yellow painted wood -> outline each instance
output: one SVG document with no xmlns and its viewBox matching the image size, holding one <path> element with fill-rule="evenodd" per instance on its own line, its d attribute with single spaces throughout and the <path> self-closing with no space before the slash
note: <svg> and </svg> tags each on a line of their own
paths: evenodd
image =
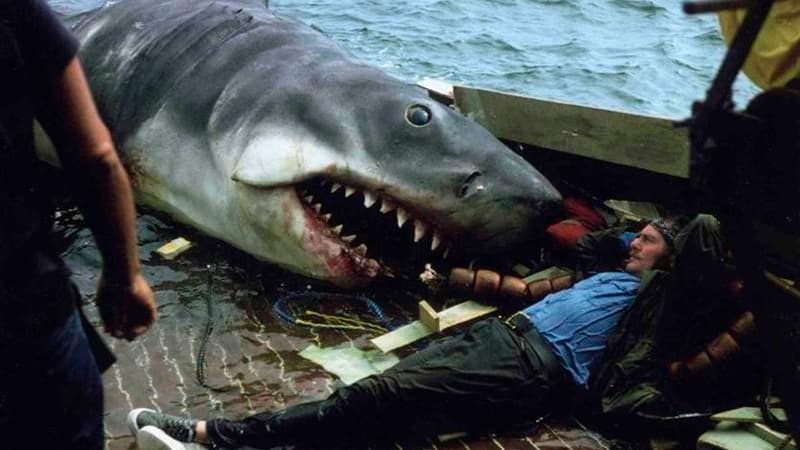
<svg viewBox="0 0 800 450">
<path fill-rule="evenodd" d="M 747 423 L 764 422 L 760 409 L 756 407 L 743 407 L 718 413 L 712 416 L 712 420 L 719 421 L 730 421 L 742 423 L 743 422 Z M 772 412 L 779 421 L 787 421 L 786 415 L 784 410 L 780 408 L 771 408 Z"/>
<path fill-rule="evenodd" d="M 439 316 L 435 310 L 424 300 L 419 302 L 419 320 L 427 327 L 436 332 L 441 332 L 441 321 Z"/>
<path fill-rule="evenodd" d="M 746 428 L 738 426 L 735 422 L 721 422 L 717 427 L 702 434 L 698 439 L 696 446 L 697 450 L 774 450 L 775 446 Z"/>
<path fill-rule="evenodd" d="M 754 423 L 749 426 L 749 431 L 775 446 L 783 449 L 784 450 L 796 450 L 796 443 L 792 440 L 788 440 L 789 436 L 774 430 L 767 426 L 761 423 Z"/>
<path fill-rule="evenodd" d="M 173 240 L 156 250 L 156 252 L 162 257 L 169 260 L 173 259 L 190 248 L 192 247 L 192 243 L 184 238 L 180 237 Z"/>
<path fill-rule="evenodd" d="M 671 121 L 667 119 L 633 114 L 590 107 L 538 99 L 494 91 L 460 86 L 454 86 L 455 106 L 465 115 L 478 122 L 499 138 L 580 156 L 677 177 L 689 178 L 690 149 L 688 136 L 686 128 L 674 128 Z"/>
<path fill-rule="evenodd" d="M 440 321 L 441 330 L 446 329 L 491 313 L 498 309 L 494 306 L 487 305 L 472 301 L 466 301 L 443 310 L 438 313 Z"/>
<path fill-rule="evenodd" d="M 373 345 L 385 353 L 392 351 L 436 333 L 436 329 L 427 325 L 421 320 L 417 320 L 370 340 Z M 438 330 L 442 331 L 453 326 L 469 321 L 496 311 L 496 307 L 482 304 L 472 301 L 466 301 L 436 313 L 438 320 Z"/>
<path fill-rule="evenodd" d="M 383 352 L 387 353 L 417 341 L 433 334 L 435 332 L 419 320 L 417 320 L 398 328 L 390 332 L 372 339 L 370 341 L 374 346 Z"/>
</svg>

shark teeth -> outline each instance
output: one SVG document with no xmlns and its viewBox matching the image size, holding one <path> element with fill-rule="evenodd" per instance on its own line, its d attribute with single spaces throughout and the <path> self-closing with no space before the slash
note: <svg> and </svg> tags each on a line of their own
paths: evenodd
<svg viewBox="0 0 800 450">
<path fill-rule="evenodd" d="M 368 242 L 373 242 L 369 236 L 365 236 L 359 239 L 356 233 L 361 233 L 359 224 L 356 229 L 346 231 L 349 235 L 344 235 L 348 221 L 334 218 L 339 209 L 335 204 L 351 197 L 356 193 L 360 193 L 363 197 L 362 207 L 375 213 L 387 214 L 394 212 L 398 230 L 411 241 L 424 247 L 432 253 L 436 253 L 447 259 L 451 249 L 452 242 L 448 242 L 440 231 L 428 222 L 414 216 L 406 209 L 398 205 L 394 200 L 384 197 L 383 193 L 362 189 L 329 179 L 320 181 L 317 185 L 306 185 L 303 189 L 298 189 L 298 193 L 302 201 L 307 207 L 316 212 L 319 219 L 328 225 L 332 236 L 336 237 L 356 255 L 366 256 Z M 404 227 L 409 221 L 413 222 L 413 227 Z M 354 207 L 358 200 L 348 200 Z M 358 239 L 359 245 L 353 246 Z M 382 236 L 376 235 L 372 238 L 379 238 Z M 325 214 L 321 213 L 326 210 Z"/>
<path fill-rule="evenodd" d="M 397 218 L 397 222 L 398 228 L 402 228 L 403 225 L 408 221 L 409 217 L 408 213 L 403 209 L 401 208 L 397 208 L 396 216 Z"/>
<path fill-rule="evenodd" d="M 386 199 L 382 199 L 382 204 L 380 210 L 381 213 L 385 214 L 396 209 L 397 207 L 395 204 L 390 201 Z"/>
<path fill-rule="evenodd" d="M 414 223 L 414 239 L 413 237 L 415 243 L 419 242 L 425 235 L 427 231 L 427 225 L 423 222 L 419 220 L 415 220 Z"/>
<path fill-rule="evenodd" d="M 377 200 L 378 197 L 374 194 L 368 191 L 364 191 L 363 196 L 364 194 L 364 200 L 363 204 L 365 208 L 369 208 L 374 205 Z"/>
<path fill-rule="evenodd" d="M 439 247 L 441 243 L 441 239 L 440 235 L 436 232 L 434 232 L 432 238 L 430 250 L 434 251 Z"/>
<path fill-rule="evenodd" d="M 354 248 L 354 252 L 362 256 L 366 256 L 367 255 L 368 247 L 364 244 L 363 243 L 358 246 Z"/>
</svg>

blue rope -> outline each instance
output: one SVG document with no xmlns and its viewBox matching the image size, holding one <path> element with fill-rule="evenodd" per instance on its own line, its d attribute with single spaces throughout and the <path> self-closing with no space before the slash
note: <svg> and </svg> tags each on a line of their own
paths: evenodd
<svg viewBox="0 0 800 450">
<path fill-rule="evenodd" d="M 278 318 L 290 324 L 295 324 L 297 318 L 288 311 L 285 304 L 290 301 L 298 299 L 307 298 L 317 300 L 322 300 L 334 298 L 340 300 L 357 300 L 365 303 L 370 311 L 386 329 L 392 330 L 394 327 L 386 317 L 383 311 L 377 303 L 365 295 L 332 293 L 304 291 L 296 291 L 278 298 L 273 305 L 272 310 Z"/>
</svg>

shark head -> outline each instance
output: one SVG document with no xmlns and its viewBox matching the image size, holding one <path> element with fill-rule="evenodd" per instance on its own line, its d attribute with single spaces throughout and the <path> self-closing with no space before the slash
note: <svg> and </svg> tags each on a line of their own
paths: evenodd
<svg viewBox="0 0 800 450">
<path fill-rule="evenodd" d="M 425 90 L 386 78 L 362 66 L 359 75 L 348 74 L 305 81 L 316 88 L 284 95 L 283 105 L 297 105 L 281 109 L 282 124 L 271 123 L 245 127 L 253 131 L 233 167 L 231 179 L 237 184 L 252 223 L 265 222 L 265 208 L 259 207 L 267 191 L 282 192 L 279 233 L 296 244 L 291 261 L 305 264 L 292 269 L 345 286 L 361 285 L 380 274 L 391 274 L 412 261 L 431 260 L 506 251 L 540 232 L 558 209 L 561 198 L 557 190 L 536 169 L 477 124 L 429 97 Z M 271 116 L 263 113 L 253 117 Z"/>
</svg>

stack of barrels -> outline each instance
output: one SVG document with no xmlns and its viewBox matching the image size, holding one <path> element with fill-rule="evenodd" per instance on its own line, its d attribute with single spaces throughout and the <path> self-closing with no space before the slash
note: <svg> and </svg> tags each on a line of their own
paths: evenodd
<svg viewBox="0 0 800 450">
<path fill-rule="evenodd" d="M 537 301 L 551 293 L 571 287 L 575 281 L 573 274 L 565 274 L 550 278 L 546 278 L 528 282 L 519 277 L 504 275 L 485 269 L 473 270 L 465 268 L 453 268 L 448 279 L 448 285 L 453 291 L 463 294 L 469 294 L 479 299 L 490 302 L 510 298 L 527 299 L 531 301 Z"/>
</svg>

